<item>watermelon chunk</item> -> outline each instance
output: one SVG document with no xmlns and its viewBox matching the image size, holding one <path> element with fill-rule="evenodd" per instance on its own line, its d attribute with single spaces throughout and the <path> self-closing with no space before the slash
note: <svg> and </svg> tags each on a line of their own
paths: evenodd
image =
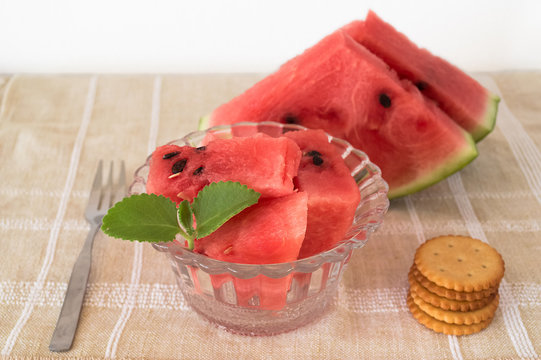
<svg viewBox="0 0 541 360">
<path fill-rule="evenodd" d="M 281 66 L 278 71 L 268 76 L 237 97 L 215 109 L 210 116 L 208 125 L 229 124 L 244 121 L 274 121 L 300 124 L 310 128 L 322 129 L 334 136 L 348 140 L 354 146 L 366 152 L 374 163 L 380 167 L 384 178 L 389 184 L 389 197 L 402 196 L 422 189 L 440 180 L 462 168 L 477 156 L 477 150 L 472 137 L 431 102 L 426 100 L 417 88 L 409 81 L 400 79 L 384 62 L 354 40 L 342 30 L 338 30 L 301 54 Z"/>
<path fill-rule="evenodd" d="M 475 141 L 481 140 L 494 128 L 499 99 L 497 95 L 491 93 L 472 78 L 464 72 L 444 59 L 431 54 L 428 50 L 420 48 L 392 26 L 381 19 L 371 10 L 364 21 L 354 21 L 343 28 L 358 42 L 379 57 L 398 73 L 399 77 L 410 80 L 421 90 L 424 95 L 436 101 L 439 107 L 447 113 L 450 117 L 471 134 Z"/>
<path fill-rule="evenodd" d="M 237 181 L 261 193 L 263 197 L 273 197 L 291 194 L 294 190 L 293 179 L 296 175 L 301 156 L 301 152 L 295 142 L 286 138 L 273 138 L 260 134 L 255 136 L 226 139 L 217 138 L 210 142 L 204 147 L 196 148 L 188 146 L 166 145 L 157 148 L 152 154 L 147 184 L 147 192 L 164 195 L 177 203 L 185 199 L 191 201 L 204 186 L 212 182 L 225 181 Z"/>
<path fill-rule="evenodd" d="M 217 230 L 208 236 L 195 241 L 195 247 L 194 251 L 218 260 L 235 263 L 256 264 L 266 264 L 287 262 L 296 260 L 305 235 L 307 214 L 307 193 L 297 192 L 286 196 L 275 198 L 262 199 L 256 204 L 244 210 L 229 220 Z"/>
<path fill-rule="evenodd" d="M 216 231 L 208 236 L 195 241 L 195 247 L 194 251 L 219 260 L 235 263 L 258 264 L 283 263 L 296 260 L 305 235 L 307 220 L 307 193 L 299 192 L 277 198 L 263 199 L 232 218 Z M 286 303 L 287 293 L 291 283 L 291 275 L 276 279 L 270 278 L 261 274 L 251 279 L 241 279 L 228 274 L 211 275 L 211 282 L 217 289 L 230 280 L 234 285 L 238 305 L 249 307 L 256 306 L 262 309 L 273 310 L 281 309 Z"/>
<path fill-rule="evenodd" d="M 321 130 L 289 131 L 284 135 L 290 138 L 298 144 L 303 154 L 295 182 L 297 189 L 308 194 L 308 213 L 306 235 L 299 254 L 299 258 L 308 257 L 330 249 L 343 238 L 353 221 L 354 214 L 360 199 L 360 194 L 357 184 L 351 176 L 350 171 L 333 145 L 329 143 L 327 135 Z"/>
</svg>

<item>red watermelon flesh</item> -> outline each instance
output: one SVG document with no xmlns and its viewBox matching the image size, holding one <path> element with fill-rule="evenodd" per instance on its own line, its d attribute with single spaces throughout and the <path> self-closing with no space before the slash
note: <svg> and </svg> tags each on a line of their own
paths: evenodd
<svg viewBox="0 0 541 360">
<path fill-rule="evenodd" d="M 354 39 L 380 58 L 399 74 L 400 78 L 405 78 L 413 82 L 422 92 L 426 96 L 436 101 L 439 107 L 447 113 L 450 117 L 471 134 L 475 141 L 479 141 L 492 131 L 495 123 L 499 97 L 491 93 L 463 71 L 445 60 L 432 54 L 428 50 L 420 48 L 392 26 L 378 17 L 374 12 L 370 11 L 364 21 L 355 21 L 344 27 L 344 30 L 350 34 Z"/>
<path fill-rule="evenodd" d="M 147 184 L 147 192 L 166 196 L 178 203 L 185 199 L 191 201 L 204 186 L 212 182 L 225 181 L 237 181 L 261 193 L 263 197 L 273 197 L 291 194 L 294 190 L 293 177 L 296 176 L 301 153 L 297 145 L 292 141 L 286 138 L 272 138 L 261 134 L 249 137 L 226 139 L 217 138 L 209 142 L 205 147 L 195 148 L 189 146 L 165 145 L 157 148 L 152 154 Z"/>
<path fill-rule="evenodd" d="M 217 230 L 208 236 L 195 241 L 195 247 L 194 251 L 215 259 L 234 263 L 257 264 L 266 264 L 287 262 L 296 260 L 305 235 L 307 212 L 307 194 L 299 191 L 283 197 L 262 199 L 256 204 L 244 210 L 229 220 Z"/>
<path fill-rule="evenodd" d="M 308 214 L 306 235 L 299 254 L 299 259 L 311 256 L 332 248 L 337 242 L 341 241 L 353 222 L 355 212 L 360 200 L 360 193 L 357 185 L 350 173 L 348 168 L 334 146 L 330 143 L 327 135 L 321 130 L 289 131 L 284 135 L 295 141 L 303 153 L 295 183 L 298 190 L 308 194 Z"/>
<path fill-rule="evenodd" d="M 400 79 L 384 62 L 355 41 L 342 30 L 338 30 L 301 54 L 281 66 L 279 70 L 259 82 L 242 94 L 214 110 L 210 117 L 210 126 L 245 121 L 262 121 L 295 122 L 310 128 L 322 129 L 334 136 L 348 140 L 352 145 L 366 152 L 374 163 L 381 168 L 383 176 L 390 186 L 389 197 L 396 197 L 420 190 L 442 179 L 460 169 L 476 157 L 477 151 L 471 136 L 467 133 L 431 102 L 426 100 L 411 82 Z"/>
<path fill-rule="evenodd" d="M 292 194 L 278 198 L 262 199 L 256 204 L 246 209 L 229 220 L 216 231 L 208 236 L 195 241 L 195 247 L 194 251 L 215 259 L 234 263 L 257 264 L 284 263 L 296 260 L 305 235 L 307 214 L 307 193 L 297 192 Z M 238 306 L 256 306 L 261 309 L 272 310 L 282 309 L 286 302 L 287 293 L 291 282 L 291 276 L 275 279 L 262 275 L 247 279 L 240 279 L 228 274 L 210 275 L 214 287 L 219 288 L 226 282 L 230 281 L 234 283 Z"/>
</svg>

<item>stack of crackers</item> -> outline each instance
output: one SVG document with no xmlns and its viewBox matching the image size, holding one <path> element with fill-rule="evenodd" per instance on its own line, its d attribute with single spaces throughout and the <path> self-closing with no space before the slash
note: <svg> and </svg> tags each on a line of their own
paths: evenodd
<svg viewBox="0 0 541 360">
<path fill-rule="evenodd" d="M 413 264 L 410 270 L 408 279 L 410 286 L 407 301 L 408 307 L 415 318 L 422 324 L 434 331 L 450 335 L 466 335 L 478 332 L 487 327 L 492 320 L 499 303 L 498 288 L 504 273 L 504 262 L 501 256 L 494 248 L 479 240 L 464 236 L 454 236 L 450 235 L 437 237 L 426 241 L 416 251 Z"/>
</svg>

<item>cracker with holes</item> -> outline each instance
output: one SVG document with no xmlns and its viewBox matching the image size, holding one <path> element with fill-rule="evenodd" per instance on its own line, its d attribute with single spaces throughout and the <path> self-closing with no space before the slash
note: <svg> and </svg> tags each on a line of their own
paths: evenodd
<svg viewBox="0 0 541 360">
<path fill-rule="evenodd" d="M 411 270 L 412 274 L 419 284 L 429 291 L 439 296 L 449 299 L 465 301 L 481 300 L 494 295 L 497 291 L 499 287 L 492 287 L 481 291 L 463 292 L 457 291 L 440 286 L 436 285 L 434 282 L 430 281 L 424 276 L 421 274 L 413 263 Z"/>
<path fill-rule="evenodd" d="M 428 240 L 417 249 L 414 260 L 415 265 L 421 275 L 438 286 L 460 292 L 476 292 L 498 287 L 504 273 L 504 262 L 500 254 L 489 245 L 479 240 L 464 236 L 455 236 L 449 235 L 438 237 Z"/>
<path fill-rule="evenodd" d="M 475 310 L 469 311 L 460 311 L 446 310 L 428 303 L 426 302 L 414 292 L 410 290 L 410 295 L 417 306 L 428 315 L 438 320 L 451 324 L 466 325 L 477 324 L 487 320 L 493 317 L 499 303 L 499 295 L 495 296 L 492 301 L 485 306 Z"/>
<path fill-rule="evenodd" d="M 411 293 L 420 298 L 425 302 L 445 310 L 460 311 L 465 312 L 479 309 L 489 304 L 496 296 L 497 292 L 489 296 L 478 299 L 474 297 L 468 298 L 471 293 L 460 293 L 465 295 L 463 300 L 453 299 L 438 295 L 436 293 L 432 292 L 420 283 L 417 280 L 413 274 L 413 269 L 411 269 L 408 275 L 408 281 L 410 285 Z"/>
<path fill-rule="evenodd" d="M 407 303 L 408 307 L 414 318 L 419 322 L 428 328 L 440 333 L 457 336 L 474 334 L 486 328 L 494 318 L 492 317 L 478 323 L 468 325 L 462 324 L 452 324 L 437 319 L 429 315 L 418 307 L 411 296 L 408 292 Z"/>
</svg>

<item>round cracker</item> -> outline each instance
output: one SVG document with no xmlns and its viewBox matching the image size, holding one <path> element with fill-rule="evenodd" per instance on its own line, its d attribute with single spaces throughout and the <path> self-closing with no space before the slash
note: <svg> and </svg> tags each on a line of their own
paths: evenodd
<svg viewBox="0 0 541 360">
<path fill-rule="evenodd" d="M 417 249 L 414 262 L 420 273 L 430 281 L 441 287 L 461 292 L 469 292 L 486 290 L 497 286 L 503 277 L 504 271 L 504 261 L 500 254 L 493 248 L 480 240 L 465 236 L 441 236 L 428 240 Z"/>
<path fill-rule="evenodd" d="M 474 334 L 486 328 L 492 321 L 493 317 L 477 324 L 465 325 L 450 324 L 436 319 L 428 315 L 417 306 L 413 300 L 412 296 L 408 293 L 407 304 L 410 311 L 416 320 L 423 325 L 432 330 L 441 333 L 448 335 L 453 335 L 457 336 Z"/>
<path fill-rule="evenodd" d="M 416 280 L 426 289 L 431 292 L 439 296 L 454 300 L 468 301 L 485 299 L 493 295 L 497 292 L 498 288 L 497 286 L 495 287 L 480 291 L 466 292 L 460 292 L 442 287 L 437 285 L 429 280 L 421 274 L 414 264 L 411 269 L 411 271 Z"/>
<path fill-rule="evenodd" d="M 436 294 L 428 290 L 424 287 L 416 280 L 412 270 L 409 271 L 408 278 L 411 292 L 419 297 L 427 303 L 445 310 L 460 311 L 465 312 L 479 309 L 490 303 L 495 298 L 495 294 L 480 299 L 466 300 L 460 300 L 450 299 Z"/>
<path fill-rule="evenodd" d="M 494 300 L 484 307 L 476 310 L 464 312 L 441 309 L 426 302 L 413 292 L 410 292 L 412 298 L 417 306 L 423 311 L 435 319 L 451 324 L 466 325 L 477 324 L 488 319 L 493 317 L 499 303 L 499 295 L 495 296 Z"/>
</svg>

